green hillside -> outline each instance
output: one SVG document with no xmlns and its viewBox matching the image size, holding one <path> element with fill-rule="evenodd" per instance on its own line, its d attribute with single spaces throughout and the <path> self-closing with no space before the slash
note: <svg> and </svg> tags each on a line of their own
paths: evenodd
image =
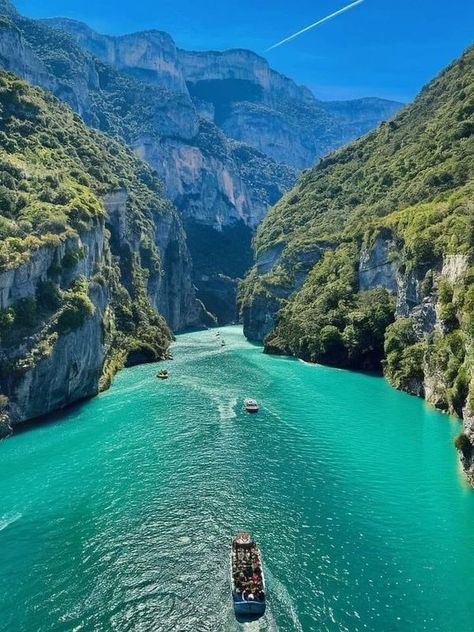
<svg viewBox="0 0 474 632">
<path fill-rule="evenodd" d="M 471 373 L 474 331 L 474 223 L 473 200 L 474 144 L 474 47 L 470 49 L 423 90 L 414 103 L 376 131 L 321 160 L 268 214 L 254 239 L 257 256 L 280 249 L 282 254 L 270 271 L 263 275 L 254 270 L 241 288 L 241 304 L 245 316 L 257 302 L 277 299 L 281 308 L 274 328 L 266 339 L 266 350 L 297 355 L 312 361 L 357 368 L 380 369 L 382 361 L 387 376 L 395 386 L 425 395 L 427 382 L 437 380 L 435 404 L 460 412 L 466 400 Z M 392 288 L 377 285 L 360 292 L 359 266 L 363 255 L 381 241 L 389 245 L 388 264 L 396 273 L 400 283 L 413 284 L 414 304 L 402 309 Z M 300 290 L 297 281 L 305 255 L 319 246 L 325 254 L 305 278 Z M 464 267 L 454 282 L 440 273 L 449 255 L 456 255 Z M 424 304 L 433 306 L 438 321 L 435 327 L 428 327 L 418 318 Z"/>
<path fill-rule="evenodd" d="M 57 249 L 75 236 L 105 229 L 104 256 L 92 278 L 77 276 L 74 271 L 85 255 L 80 249 L 70 249 L 51 268 L 36 294 L 0 311 L 0 343 L 5 356 L 14 351 L 15 361 L 4 360 L 1 369 L 2 376 L 25 369 L 44 353 L 50 353 L 58 337 L 80 326 L 96 310 L 88 291 L 95 285 L 103 285 L 110 297 L 110 311 L 107 325 L 104 330 L 105 342 L 109 347 L 109 360 L 105 370 L 104 384 L 116 367 L 127 360 L 132 351 L 140 350 L 151 359 L 162 357 L 172 337 L 164 321 L 151 306 L 146 293 L 147 279 L 161 274 L 160 253 L 153 237 L 160 218 L 172 216 L 175 211 L 161 195 L 161 186 L 153 171 L 138 159 L 122 144 L 85 126 L 79 117 L 56 98 L 6 73 L 0 73 L 0 258 L 0 273 L 18 268 L 42 247 Z M 120 240 L 112 238 L 102 199 L 102 195 L 117 191 L 127 192 L 126 229 Z M 34 334 L 39 336 L 38 348 L 29 353 L 28 358 L 19 357 L 16 352 L 22 340 Z M 70 285 L 65 287 L 65 279 L 70 279 Z"/>
</svg>

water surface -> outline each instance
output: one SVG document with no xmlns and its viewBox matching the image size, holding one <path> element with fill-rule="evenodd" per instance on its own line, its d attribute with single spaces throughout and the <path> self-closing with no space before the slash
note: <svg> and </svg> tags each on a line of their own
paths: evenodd
<svg viewBox="0 0 474 632">
<path fill-rule="evenodd" d="M 110 391 L 51 422 L 0 443 L 0 630 L 17 632 L 94 631 L 310 631 L 471 631 L 474 619 L 474 495 L 464 483 L 452 443 L 460 423 L 429 408 L 424 402 L 393 390 L 382 379 L 268 356 L 244 340 L 239 327 L 222 329 L 227 345 L 222 348 L 214 331 L 180 335 L 174 349 L 175 360 L 165 364 L 172 376 L 166 383 L 155 379 L 156 366 L 142 366 L 121 372 Z M 269 592 L 269 610 L 262 620 L 243 626 L 235 621 L 230 601 L 228 568 L 229 540 L 234 531 L 251 530 L 262 548 Z M 248 416 L 241 410 L 244 396 L 256 397 L 263 406 L 258 416 Z"/>
</svg>

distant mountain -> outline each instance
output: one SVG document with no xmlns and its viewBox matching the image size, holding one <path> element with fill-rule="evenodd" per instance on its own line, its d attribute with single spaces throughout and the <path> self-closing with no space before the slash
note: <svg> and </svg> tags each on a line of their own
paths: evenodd
<svg viewBox="0 0 474 632">
<path fill-rule="evenodd" d="M 255 237 L 257 264 L 243 284 L 240 297 L 246 335 L 253 339 L 264 340 L 268 352 L 293 354 L 315 362 L 362 369 L 383 369 L 392 385 L 424 397 L 439 407 L 464 416 L 468 438 L 474 446 L 474 88 L 474 47 L 469 50 L 423 90 L 415 102 L 373 133 L 322 159 L 315 168 L 302 175 L 296 187 L 269 211 Z M 472 454 L 469 445 L 464 454 Z"/>
<path fill-rule="evenodd" d="M 395 111 L 400 105 L 371 99 L 366 106 L 354 104 L 358 111 L 352 124 L 348 112 L 332 114 L 334 104 L 318 102 L 309 91 L 270 69 L 266 61 L 249 51 L 229 51 L 222 53 L 195 53 L 178 50 L 169 35 L 156 31 L 113 37 L 98 34 L 84 24 L 69 20 L 34 21 L 20 16 L 9 1 L 0 0 L 0 12 L 9 17 L 10 27 L 4 26 L 0 40 L 0 65 L 37 85 L 49 90 L 72 106 L 88 124 L 123 139 L 158 172 L 165 182 L 167 195 L 181 211 L 189 237 L 189 245 L 194 263 L 194 279 L 200 295 L 224 323 L 235 318 L 235 278 L 243 276 L 252 259 L 250 244 L 253 232 L 268 210 L 296 180 L 296 168 L 309 166 L 316 157 L 356 136 Z M 229 255 L 234 259 L 229 267 Z"/>
<path fill-rule="evenodd" d="M 300 169 L 312 166 L 317 158 L 376 127 L 380 122 L 392 116 L 402 107 L 401 103 L 374 98 L 340 102 L 319 102 L 310 91 L 270 68 L 266 60 L 250 51 L 241 49 L 236 50 L 196 52 L 177 49 L 171 37 L 164 32 L 152 31 L 116 37 L 99 34 L 80 22 L 67 19 L 51 19 L 44 23 L 70 33 L 80 45 L 102 61 L 138 79 L 165 87 L 174 92 L 190 95 L 199 114 L 215 123 L 229 137 L 254 147 L 275 160 Z"/>
</svg>

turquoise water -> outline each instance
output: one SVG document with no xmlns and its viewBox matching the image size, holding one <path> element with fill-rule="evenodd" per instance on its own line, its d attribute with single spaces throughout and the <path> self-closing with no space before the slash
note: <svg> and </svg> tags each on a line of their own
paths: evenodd
<svg viewBox="0 0 474 632">
<path fill-rule="evenodd" d="M 213 331 L 180 335 L 174 349 L 175 360 L 166 364 L 172 377 L 166 382 L 155 380 L 156 366 L 143 366 L 121 372 L 110 391 L 47 424 L 38 426 L 0 444 L 0 629 L 10 631 L 227 631 L 240 630 L 321 631 L 472 631 L 474 618 L 474 495 L 464 483 L 452 444 L 460 423 L 430 409 L 424 402 L 391 389 L 382 379 L 267 356 L 245 341 L 238 327 L 222 329 L 227 346 L 222 348 Z M 263 552 L 270 604 L 264 619 L 243 626 L 234 619 L 230 602 L 228 570 L 229 537 L 238 529 L 251 530 Z M 241 410 L 244 396 L 255 396 L 263 406 L 258 416 L 248 416 Z"/>
</svg>

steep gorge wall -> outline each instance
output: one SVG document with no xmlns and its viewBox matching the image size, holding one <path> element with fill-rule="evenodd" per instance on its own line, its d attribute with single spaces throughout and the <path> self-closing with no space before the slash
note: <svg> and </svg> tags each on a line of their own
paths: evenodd
<svg viewBox="0 0 474 632">
<path fill-rule="evenodd" d="M 219 251 L 222 230 L 235 231 L 236 238 L 242 238 L 242 226 L 247 227 L 245 248 L 249 248 L 253 231 L 264 216 L 269 204 L 275 202 L 294 182 L 296 172 L 289 167 L 279 165 L 262 153 L 229 140 L 211 120 L 201 116 L 189 94 L 179 60 L 179 52 L 168 35 L 157 32 L 134 34 L 117 38 L 99 35 L 84 25 L 68 20 L 57 20 L 46 23 L 64 30 L 51 29 L 44 24 L 23 18 L 13 11 L 14 28 L 4 27 L 16 41 L 15 58 L 20 48 L 31 62 L 30 67 L 16 66 L 16 70 L 35 84 L 49 89 L 79 112 L 87 123 L 114 135 L 119 135 L 158 172 L 165 184 L 167 196 L 179 208 L 186 225 L 206 227 L 209 239 Z M 220 295 L 228 283 L 221 287 L 220 279 L 225 275 L 217 255 L 212 250 L 207 254 L 217 263 L 212 275 L 201 273 L 198 260 L 192 280 L 203 297 L 209 298 L 212 309 L 214 290 Z M 229 297 L 234 307 L 225 306 L 224 312 L 235 314 L 235 295 L 236 279 Z M 3 65 L 12 68 L 16 60 L 9 59 L 7 50 Z M 190 244 L 191 250 L 199 255 L 199 244 Z M 61 50 L 62 61 L 59 66 L 56 59 L 57 49 Z M 240 159 L 243 150 L 249 156 L 245 164 Z"/>
<path fill-rule="evenodd" d="M 255 240 L 257 263 L 242 285 L 239 296 L 246 336 L 264 341 L 267 352 L 291 354 L 313 362 L 354 369 L 382 371 L 395 387 L 422 397 L 440 409 L 465 418 L 465 432 L 456 440 L 465 466 L 472 474 L 474 459 L 473 413 L 474 397 L 474 215 L 472 206 L 474 177 L 473 86 L 472 75 L 474 48 L 470 48 L 421 91 L 415 102 L 377 130 L 326 157 L 299 178 L 298 185 L 270 210 L 257 232 Z M 319 248 L 321 256 L 313 256 Z"/>
<path fill-rule="evenodd" d="M 51 314 L 46 322 L 41 322 L 34 330 L 22 335 L 19 331 L 20 340 L 11 345 L 3 341 L 0 350 L 0 363 L 3 367 L 0 378 L 1 391 L 8 399 L 8 414 L 12 425 L 52 412 L 76 401 L 96 395 L 107 351 L 102 330 L 102 323 L 110 301 L 109 290 L 99 283 L 91 282 L 88 291 L 94 307 L 94 313 L 75 329 L 60 335 L 57 331 L 57 313 Z M 68 239 L 56 246 L 44 246 L 35 251 L 28 261 L 17 268 L 0 273 L 1 310 L 17 306 L 26 299 L 36 300 L 41 284 L 51 278 L 51 269 L 60 265 L 67 253 L 82 248 L 84 256 L 74 269 L 63 269 L 55 280 L 61 288 L 68 289 L 76 279 L 85 278 L 90 281 L 105 257 L 104 223 L 100 222 L 90 231 L 79 236 Z"/>
</svg>

